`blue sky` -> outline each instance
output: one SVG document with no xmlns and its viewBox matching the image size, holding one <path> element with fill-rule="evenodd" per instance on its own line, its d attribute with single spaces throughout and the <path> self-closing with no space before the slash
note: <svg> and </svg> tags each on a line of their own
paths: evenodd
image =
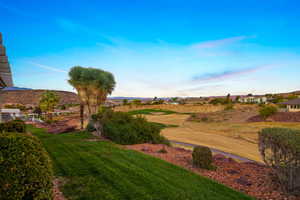
<svg viewBox="0 0 300 200">
<path fill-rule="evenodd" d="M 285 0 L 220 0 L 216 1 L 162 0 L 109 1 L 93 0 L 54 0 L 50 1 L 18 0 L 0 0 L 0 32 L 2 32 L 13 72 L 15 85 L 22 87 L 53 89 L 75 91 L 67 82 L 69 69 L 75 65 L 100 68 L 112 72 L 115 76 L 117 83 L 113 96 L 135 96 L 148 97 L 159 96 L 163 97 L 172 96 L 200 96 L 255 93 L 259 94 L 300 90 L 300 2 Z"/>
</svg>

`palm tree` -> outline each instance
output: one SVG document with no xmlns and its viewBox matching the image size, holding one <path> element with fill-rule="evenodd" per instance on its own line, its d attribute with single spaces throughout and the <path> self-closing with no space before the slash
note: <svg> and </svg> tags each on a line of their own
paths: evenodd
<svg viewBox="0 0 300 200">
<path fill-rule="evenodd" d="M 76 66 L 70 69 L 69 75 L 70 79 L 69 78 L 69 83 L 77 90 L 79 97 L 87 112 L 87 120 L 91 120 L 91 116 L 97 113 L 100 105 L 105 102 L 108 95 L 111 94 L 115 87 L 115 80 L 113 75 L 109 72 L 100 69 L 92 68 L 85 68 L 80 66 Z"/>
</svg>

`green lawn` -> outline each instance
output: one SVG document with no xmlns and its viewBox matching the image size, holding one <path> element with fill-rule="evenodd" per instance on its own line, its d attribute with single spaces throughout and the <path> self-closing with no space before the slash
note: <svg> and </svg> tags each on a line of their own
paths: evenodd
<svg viewBox="0 0 300 200">
<path fill-rule="evenodd" d="M 133 115 L 143 114 L 147 115 L 152 114 L 156 112 L 157 113 L 161 113 L 166 115 L 169 114 L 173 114 L 177 112 L 169 110 L 157 109 L 143 109 L 139 110 L 134 110 L 127 112 Z"/>
<path fill-rule="evenodd" d="M 68 199 L 93 200 L 110 200 L 114 199 L 123 200 L 131 199 L 138 200 L 231 200 L 253 199 L 208 179 L 197 175 L 184 169 L 161 160 L 135 151 L 125 149 L 110 142 L 92 142 L 85 140 L 91 137 L 86 133 L 73 133 L 57 135 L 53 135 L 46 133 L 41 129 L 29 127 L 29 131 L 40 138 L 52 158 L 55 169 L 55 175 L 66 178 L 67 181 L 62 190 L 64 194 Z"/>
</svg>

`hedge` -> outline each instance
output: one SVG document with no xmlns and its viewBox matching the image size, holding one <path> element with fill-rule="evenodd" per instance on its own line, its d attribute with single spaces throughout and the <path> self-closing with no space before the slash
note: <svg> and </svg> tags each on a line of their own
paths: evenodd
<svg viewBox="0 0 300 200">
<path fill-rule="evenodd" d="M 49 156 L 38 139 L 29 135 L 17 133 L 5 133 L 0 135 L 0 199 L 13 200 L 48 200 L 52 199 L 52 167 Z"/>
<path fill-rule="evenodd" d="M 25 125 L 24 121 L 20 120 L 11 120 L 13 121 L 9 121 L 4 123 L 0 123 L 0 133 L 12 132 L 21 133 L 25 133 L 26 131 L 26 123 Z"/>
<path fill-rule="evenodd" d="M 285 128 L 264 128 L 259 134 L 259 149 L 263 159 L 267 165 L 272 167 L 275 171 L 279 181 L 284 189 L 289 193 L 296 194 L 300 194 L 300 139 L 300 130 L 297 130 Z"/>
<path fill-rule="evenodd" d="M 132 116 L 131 114 L 123 112 L 114 112 L 107 110 L 103 112 L 96 115 L 98 116 L 93 116 L 94 121 L 92 124 L 99 129 L 103 136 L 119 144 L 130 144 L 149 143 L 153 143 L 157 144 L 158 143 L 169 144 L 167 140 L 162 136 L 160 134 L 161 126 L 154 123 L 148 122 L 144 117 L 138 116 Z M 91 124 L 87 128 L 91 130 Z"/>
</svg>

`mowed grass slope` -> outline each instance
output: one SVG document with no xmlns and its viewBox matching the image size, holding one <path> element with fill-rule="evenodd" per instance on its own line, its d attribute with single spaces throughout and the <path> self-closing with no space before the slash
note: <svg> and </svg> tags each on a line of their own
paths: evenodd
<svg viewBox="0 0 300 200">
<path fill-rule="evenodd" d="M 32 133 L 40 138 L 50 155 L 53 161 L 55 169 L 55 175 L 66 178 L 66 182 L 62 190 L 67 199 L 96 200 L 111 200 L 115 199 L 122 200 L 130 199 L 143 200 L 219 200 L 230 200 L 253 199 L 247 196 L 208 179 L 197 175 L 184 169 L 161 160 L 135 151 L 125 149 L 109 142 L 95 142 L 87 141 L 91 136 L 86 133 L 73 133 L 57 135 L 46 134 L 43 129 L 28 127 Z"/>
</svg>

